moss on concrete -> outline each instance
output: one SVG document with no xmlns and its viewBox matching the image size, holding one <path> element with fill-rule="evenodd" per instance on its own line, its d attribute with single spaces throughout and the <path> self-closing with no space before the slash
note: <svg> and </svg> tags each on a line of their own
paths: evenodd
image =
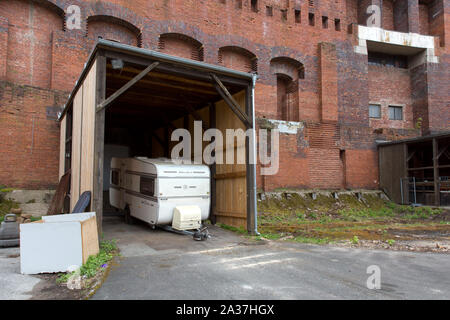
<svg viewBox="0 0 450 320">
<path fill-rule="evenodd" d="M 447 223 L 443 224 L 439 219 L 444 210 L 427 207 L 415 207 L 398 205 L 383 199 L 377 193 L 365 193 L 359 200 L 355 193 L 341 194 L 336 200 L 331 194 L 317 194 L 317 198 L 313 199 L 310 193 L 299 194 L 299 193 L 280 192 L 266 197 L 258 203 L 259 218 L 257 227 L 265 239 L 272 239 L 287 238 L 316 243 L 326 243 L 333 240 L 352 239 L 358 236 L 358 239 L 385 240 L 391 239 L 395 230 L 406 230 L 406 233 L 423 228 L 440 231 L 445 230 L 450 231 Z M 409 238 L 406 234 L 403 238 Z"/>
</svg>

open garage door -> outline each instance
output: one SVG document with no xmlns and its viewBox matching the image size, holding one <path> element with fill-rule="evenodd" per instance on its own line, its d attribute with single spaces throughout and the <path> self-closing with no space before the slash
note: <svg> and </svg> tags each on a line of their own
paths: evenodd
<svg viewBox="0 0 450 320">
<path fill-rule="evenodd" d="M 245 153 L 245 140 L 239 139 L 233 139 L 232 143 L 226 142 L 226 129 L 240 129 L 246 132 L 246 128 L 244 124 L 229 107 L 226 102 L 222 100 L 216 104 L 216 127 L 224 134 L 223 153 L 224 163 L 216 165 L 215 179 L 216 181 L 216 204 L 215 213 L 217 222 L 235 226 L 246 227 L 247 211 L 247 173 L 246 164 L 238 164 L 238 153 Z M 245 92 L 240 92 L 234 96 L 235 101 L 242 108 L 246 105 Z M 234 155 L 235 164 L 226 164 L 226 154 L 231 151 Z"/>
<path fill-rule="evenodd" d="M 223 145 L 216 141 L 224 161 L 210 165 L 211 171 L 211 220 L 234 226 L 244 227 L 250 232 L 256 232 L 256 196 L 255 161 L 249 161 L 254 145 L 249 136 L 255 132 L 247 129 L 254 129 L 253 90 L 255 76 L 221 67 L 103 40 L 99 40 L 60 117 L 62 130 L 66 130 L 66 137 L 71 137 L 71 145 L 61 143 L 61 160 L 70 156 L 70 160 L 61 165 L 61 174 L 73 169 L 71 194 L 74 202 L 83 191 L 92 191 L 91 211 L 96 211 L 100 228 L 105 201 L 103 197 L 105 158 L 111 158 L 114 148 L 104 148 L 119 145 L 130 151 L 129 157 L 170 158 L 172 149 L 177 143 L 171 141 L 171 133 L 179 128 L 187 129 L 193 138 L 209 129 L 218 129 L 223 135 Z M 192 147 L 192 160 L 210 143 L 203 141 L 201 150 Z M 227 140 L 227 132 L 241 129 L 240 135 Z M 195 121 L 201 121 L 201 129 L 195 129 Z M 229 150 L 234 155 L 231 161 L 227 157 Z M 65 125 L 73 119 L 73 126 Z"/>
</svg>

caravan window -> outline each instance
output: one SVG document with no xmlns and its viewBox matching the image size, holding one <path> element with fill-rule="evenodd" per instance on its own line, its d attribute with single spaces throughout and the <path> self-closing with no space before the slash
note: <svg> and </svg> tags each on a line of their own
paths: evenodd
<svg viewBox="0 0 450 320">
<path fill-rule="evenodd" d="M 140 182 L 140 193 L 146 195 L 150 196 L 154 196 L 154 180 L 153 178 L 141 177 Z"/>
<path fill-rule="evenodd" d="M 119 178 L 119 171 L 115 170 L 112 170 L 111 173 L 111 184 L 119 186 L 120 185 Z"/>
</svg>

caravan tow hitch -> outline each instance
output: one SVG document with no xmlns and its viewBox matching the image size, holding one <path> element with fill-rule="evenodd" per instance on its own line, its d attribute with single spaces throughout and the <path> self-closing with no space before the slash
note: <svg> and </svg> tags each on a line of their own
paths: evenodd
<svg viewBox="0 0 450 320">
<path fill-rule="evenodd" d="M 208 231 L 206 226 L 199 229 L 195 231 L 182 230 L 178 230 L 173 228 L 170 226 L 164 225 L 166 226 L 158 226 L 162 229 L 167 231 L 176 233 L 186 235 L 192 236 L 194 240 L 199 241 L 204 241 L 211 237 L 211 236 Z"/>
</svg>

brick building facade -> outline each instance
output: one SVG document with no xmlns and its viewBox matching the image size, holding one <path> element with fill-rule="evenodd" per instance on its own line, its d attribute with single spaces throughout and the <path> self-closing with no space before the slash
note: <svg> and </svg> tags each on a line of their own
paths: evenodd
<svg viewBox="0 0 450 320">
<path fill-rule="evenodd" d="M 295 129 L 280 134 L 280 170 L 276 176 L 258 176 L 258 186 L 266 191 L 281 188 L 378 188 L 378 169 L 376 140 L 390 140 L 450 130 L 450 57 L 448 47 L 450 43 L 450 2 L 446 0 L 193 0 L 134 0 L 85 1 L 77 0 L 0 0 L 0 153 L 0 184 L 25 189 L 54 188 L 58 182 L 59 126 L 56 117 L 79 76 L 88 55 L 98 37 L 248 72 L 257 72 L 259 77 L 255 93 L 256 116 L 260 125 L 267 123 L 278 125 L 289 120 Z M 67 22 L 78 12 L 67 9 L 75 4 L 80 10 L 80 29 L 69 27 Z"/>
</svg>

